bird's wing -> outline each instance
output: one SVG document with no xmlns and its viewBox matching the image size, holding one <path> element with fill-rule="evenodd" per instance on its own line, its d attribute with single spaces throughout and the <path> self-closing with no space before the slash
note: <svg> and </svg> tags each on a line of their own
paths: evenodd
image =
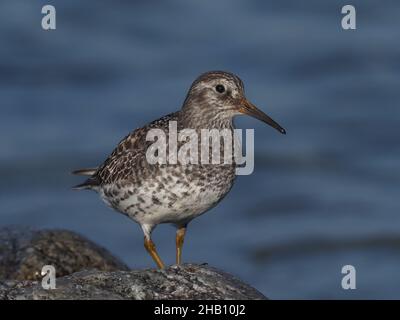
<svg viewBox="0 0 400 320">
<path fill-rule="evenodd" d="M 111 154 L 95 173 L 93 176 L 99 184 L 106 184 L 118 181 L 129 180 L 140 174 L 143 178 L 146 172 L 146 168 L 149 169 L 149 165 L 146 159 L 146 152 L 148 148 L 153 142 L 151 141 L 146 141 L 146 137 L 149 130 L 155 128 L 167 131 L 168 127 L 169 121 L 177 120 L 177 113 L 172 113 L 152 122 L 145 126 L 137 129 L 128 135 L 123 139 L 121 141 Z"/>
</svg>

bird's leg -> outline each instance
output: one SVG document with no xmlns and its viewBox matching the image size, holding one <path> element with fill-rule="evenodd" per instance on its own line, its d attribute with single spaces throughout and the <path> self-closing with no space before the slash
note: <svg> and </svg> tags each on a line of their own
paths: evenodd
<svg viewBox="0 0 400 320">
<path fill-rule="evenodd" d="M 184 227 L 179 227 L 176 232 L 176 264 L 179 265 L 181 264 L 181 259 L 182 249 L 184 241 L 184 237 L 186 232 L 186 226 L 182 226 Z"/>
<path fill-rule="evenodd" d="M 144 245 L 146 249 L 153 259 L 159 268 L 162 269 L 164 268 L 164 264 L 161 259 L 156 250 L 156 247 L 150 237 L 146 237 L 145 235 L 144 240 Z"/>
</svg>

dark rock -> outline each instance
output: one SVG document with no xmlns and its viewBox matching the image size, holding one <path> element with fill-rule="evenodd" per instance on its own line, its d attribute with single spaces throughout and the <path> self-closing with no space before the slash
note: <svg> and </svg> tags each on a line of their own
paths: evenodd
<svg viewBox="0 0 400 320">
<path fill-rule="evenodd" d="M 128 267 L 105 250 L 83 237 L 68 231 L 56 230 L 33 231 L 29 229 L 13 228 L 0 229 L 0 299 L 123 299 L 267 299 L 261 293 L 230 275 L 208 266 L 192 264 L 185 264 L 181 266 L 172 266 L 163 270 L 156 269 L 134 270 L 128 271 Z M 44 265 L 51 265 L 55 267 L 56 273 L 56 289 L 43 289 L 41 271 Z"/>
<path fill-rule="evenodd" d="M 23 281 L 23 282 L 12 281 L 0 283 L 0 299 L 110 299 L 219 299 L 267 299 L 261 293 L 232 276 L 211 267 L 192 264 L 185 264 L 181 266 L 172 266 L 164 270 L 152 269 L 108 272 L 98 271 L 84 271 L 56 279 L 56 289 L 43 289 L 40 282 Z"/>
<path fill-rule="evenodd" d="M 96 269 L 104 271 L 129 270 L 127 266 L 118 259 L 114 257 L 106 250 L 102 248 L 85 238 L 72 232 L 63 230 L 50 230 L 36 231 L 26 228 L 0 228 L 0 279 L 29 280 L 37 280 L 42 279 L 41 270 L 44 265 L 53 265 L 56 270 L 56 276 L 61 277 L 79 271 L 87 269 Z"/>
</svg>

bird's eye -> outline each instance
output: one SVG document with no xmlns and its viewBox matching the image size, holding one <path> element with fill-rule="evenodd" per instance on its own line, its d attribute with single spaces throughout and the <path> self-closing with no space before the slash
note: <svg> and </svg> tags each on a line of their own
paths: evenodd
<svg viewBox="0 0 400 320">
<path fill-rule="evenodd" d="M 220 93 L 223 93 L 225 91 L 225 87 L 223 85 L 219 84 L 215 87 L 215 90 Z"/>
</svg>

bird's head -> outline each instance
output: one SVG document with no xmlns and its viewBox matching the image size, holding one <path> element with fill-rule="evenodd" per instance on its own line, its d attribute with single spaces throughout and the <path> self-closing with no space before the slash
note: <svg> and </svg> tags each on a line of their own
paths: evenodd
<svg viewBox="0 0 400 320">
<path fill-rule="evenodd" d="M 195 111 L 196 114 L 211 121 L 217 121 L 223 119 L 231 119 L 235 116 L 244 114 L 249 115 L 262 121 L 270 125 L 283 134 L 287 133 L 280 125 L 246 99 L 244 91 L 244 86 L 242 80 L 232 73 L 220 71 L 211 71 L 201 75 L 194 81 L 189 90 L 183 106 L 183 110 L 188 111 Z"/>
</svg>

